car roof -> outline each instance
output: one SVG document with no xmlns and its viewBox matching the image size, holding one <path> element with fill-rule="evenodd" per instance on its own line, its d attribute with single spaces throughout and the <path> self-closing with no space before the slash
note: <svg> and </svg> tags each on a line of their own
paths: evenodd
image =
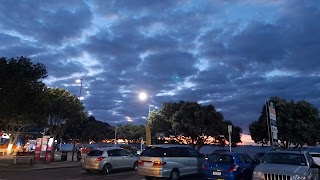
<svg viewBox="0 0 320 180">
<path fill-rule="evenodd" d="M 192 147 L 190 145 L 176 144 L 157 144 L 155 145 L 150 145 L 147 147 L 160 147 L 164 148 L 177 147 Z"/>
</svg>

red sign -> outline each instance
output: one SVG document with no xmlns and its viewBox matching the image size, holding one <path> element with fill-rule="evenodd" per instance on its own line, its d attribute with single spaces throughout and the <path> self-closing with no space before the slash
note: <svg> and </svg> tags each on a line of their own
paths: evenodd
<svg viewBox="0 0 320 180">
<path fill-rule="evenodd" d="M 35 150 L 35 159 L 38 160 L 40 159 L 40 155 L 42 142 L 42 138 L 37 138 L 37 140 Z"/>
</svg>

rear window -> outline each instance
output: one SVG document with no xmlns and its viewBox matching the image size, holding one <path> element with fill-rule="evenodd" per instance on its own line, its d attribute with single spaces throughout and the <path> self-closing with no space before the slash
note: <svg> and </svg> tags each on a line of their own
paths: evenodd
<svg viewBox="0 0 320 180">
<path fill-rule="evenodd" d="M 225 154 L 211 154 L 208 159 L 209 162 L 218 163 L 222 163 L 233 164 L 234 162 L 233 157 L 229 155 Z"/>
<path fill-rule="evenodd" d="M 173 155 L 172 151 L 171 150 L 167 148 L 155 147 L 147 147 L 141 154 L 140 156 L 158 157 L 172 157 Z"/>
<path fill-rule="evenodd" d="M 92 150 L 86 155 L 89 156 L 101 156 L 103 153 L 103 151 L 99 150 Z"/>
</svg>

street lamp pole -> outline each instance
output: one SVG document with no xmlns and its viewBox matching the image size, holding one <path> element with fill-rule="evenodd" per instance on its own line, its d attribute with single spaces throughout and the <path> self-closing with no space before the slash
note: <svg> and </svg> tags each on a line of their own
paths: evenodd
<svg viewBox="0 0 320 180">
<path fill-rule="evenodd" d="M 81 102 L 82 88 L 83 79 L 82 78 L 77 80 L 76 79 L 76 83 L 80 83 L 80 88 L 79 99 Z M 75 136 L 73 139 L 73 143 L 72 158 L 72 162 L 74 160 L 75 142 L 76 144 L 75 140 Z"/>
<path fill-rule="evenodd" d="M 148 122 L 148 118 L 150 117 L 151 105 L 152 104 L 149 104 L 148 113 L 148 115 L 146 123 L 146 145 L 151 145 L 151 133 L 150 126 Z M 143 92 L 139 94 L 139 98 L 141 101 L 145 101 L 147 98 L 147 94 Z"/>
<path fill-rule="evenodd" d="M 81 100 L 82 91 L 82 87 L 83 79 L 81 79 L 79 80 L 80 84 L 80 94 L 79 99 Z"/>
</svg>

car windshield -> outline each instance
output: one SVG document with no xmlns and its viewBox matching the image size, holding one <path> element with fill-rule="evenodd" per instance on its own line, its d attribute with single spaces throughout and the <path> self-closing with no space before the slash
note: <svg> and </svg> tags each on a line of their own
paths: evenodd
<svg viewBox="0 0 320 180">
<path fill-rule="evenodd" d="M 208 162 L 219 163 L 224 163 L 233 164 L 234 162 L 233 157 L 231 155 L 223 154 L 213 154 L 209 156 L 208 161 Z"/>
<path fill-rule="evenodd" d="M 280 164 L 296 165 L 307 166 L 305 157 L 303 154 L 287 153 L 269 153 L 265 155 L 262 161 L 262 163 Z"/>
</svg>

